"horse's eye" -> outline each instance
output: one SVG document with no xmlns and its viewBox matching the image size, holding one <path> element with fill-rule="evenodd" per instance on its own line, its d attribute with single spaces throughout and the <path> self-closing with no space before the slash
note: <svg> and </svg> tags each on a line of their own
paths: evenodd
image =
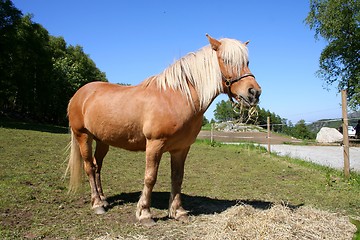
<svg viewBox="0 0 360 240">
<path fill-rule="evenodd" d="M 247 66 L 249 66 L 249 61 L 247 61 Z"/>
</svg>

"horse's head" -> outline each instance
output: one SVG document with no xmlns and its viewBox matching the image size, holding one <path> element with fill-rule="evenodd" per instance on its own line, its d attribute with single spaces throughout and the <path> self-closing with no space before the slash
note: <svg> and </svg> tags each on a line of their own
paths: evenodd
<svg viewBox="0 0 360 240">
<path fill-rule="evenodd" d="M 258 104 L 261 92 L 261 88 L 255 79 L 255 76 L 251 72 L 249 68 L 247 45 L 249 42 L 242 43 L 236 40 L 230 39 L 223 39 L 219 41 L 207 35 L 212 48 L 216 52 L 223 82 L 224 92 L 228 94 L 231 101 L 233 97 L 240 103 L 248 107 L 252 107 Z"/>
</svg>

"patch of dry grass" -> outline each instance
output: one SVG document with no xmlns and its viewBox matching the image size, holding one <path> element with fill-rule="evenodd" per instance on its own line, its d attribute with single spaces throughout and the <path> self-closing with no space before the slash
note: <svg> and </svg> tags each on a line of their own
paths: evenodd
<svg viewBox="0 0 360 240">
<path fill-rule="evenodd" d="M 142 234 L 119 236 L 109 234 L 96 238 L 96 240 L 129 239 L 138 239 L 142 240 L 149 239 L 196 239 L 200 240 L 217 239 L 227 240 L 240 239 L 247 240 L 258 239 L 274 239 L 278 240 L 299 239 L 309 239 L 313 240 L 320 239 L 334 240 L 351 239 L 357 228 L 350 223 L 348 217 L 342 216 L 340 214 L 332 213 L 305 206 L 294 208 L 281 204 L 277 204 L 268 209 L 258 209 L 246 204 L 242 204 L 234 206 L 219 214 L 197 216 L 192 218 L 192 222 L 186 225 L 172 224 L 168 226 L 156 237 Z"/>
<path fill-rule="evenodd" d="M 241 205 L 232 207 L 220 214 L 209 216 L 201 216 L 196 219 L 192 228 L 194 231 L 192 239 L 275 239 L 279 240 L 284 239 L 346 239 L 351 239 L 356 230 L 355 226 L 350 223 L 348 218 L 340 215 L 318 210 L 314 208 L 304 206 L 293 209 L 284 205 L 277 204 L 266 210 L 257 209 L 248 205 Z"/>
</svg>

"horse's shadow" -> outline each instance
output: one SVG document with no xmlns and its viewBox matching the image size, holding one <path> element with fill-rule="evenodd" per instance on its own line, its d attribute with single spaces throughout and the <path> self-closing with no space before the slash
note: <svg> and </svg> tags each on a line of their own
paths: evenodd
<svg viewBox="0 0 360 240">
<path fill-rule="evenodd" d="M 256 209 L 265 210 L 270 209 L 274 203 L 266 201 L 256 200 L 229 200 L 219 199 L 202 196 L 191 196 L 186 194 L 182 194 L 183 207 L 188 210 L 191 215 L 196 216 L 202 214 L 209 214 L 220 213 L 224 211 L 233 206 L 240 204 L 244 204 L 249 205 Z M 109 197 L 107 198 L 109 205 L 109 209 L 119 205 L 130 203 L 137 203 L 139 199 L 141 192 L 132 192 L 130 193 L 123 193 Z M 152 207 L 162 210 L 168 209 L 169 200 L 170 192 L 152 192 Z M 289 205 L 290 209 L 295 209 L 300 206 L 293 206 Z"/>
</svg>

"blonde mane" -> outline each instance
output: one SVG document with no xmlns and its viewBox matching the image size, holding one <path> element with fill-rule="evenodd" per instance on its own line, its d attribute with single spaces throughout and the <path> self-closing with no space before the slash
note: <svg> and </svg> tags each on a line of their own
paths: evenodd
<svg viewBox="0 0 360 240">
<path fill-rule="evenodd" d="M 193 105 L 189 84 L 191 84 L 195 89 L 198 95 L 200 102 L 200 109 L 205 110 L 211 102 L 219 93 L 223 92 L 222 81 L 222 73 L 221 73 L 216 53 L 209 44 L 194 53 L 190 53 L 180 59 L 174 63 L 157 76 L 150 78 L 143 83 L 146 85 L 155 82 L 160 90 L 166 90 L 168 87 L 172 89 L 181 91 Z M 224 62 L 230 68 L 226 70 L 232 73 L 232 76 L 236 77 L 240 77 L 241 68 L 248 62 L 248 51 L 245 45 L 238 41 L 233 39 L 225 39 L 220 39 L 221 45 L 218 51 L 221 51 L 221 56 Z M 233 72 L 234 68 L 238 72 Z"/>
</svg>

